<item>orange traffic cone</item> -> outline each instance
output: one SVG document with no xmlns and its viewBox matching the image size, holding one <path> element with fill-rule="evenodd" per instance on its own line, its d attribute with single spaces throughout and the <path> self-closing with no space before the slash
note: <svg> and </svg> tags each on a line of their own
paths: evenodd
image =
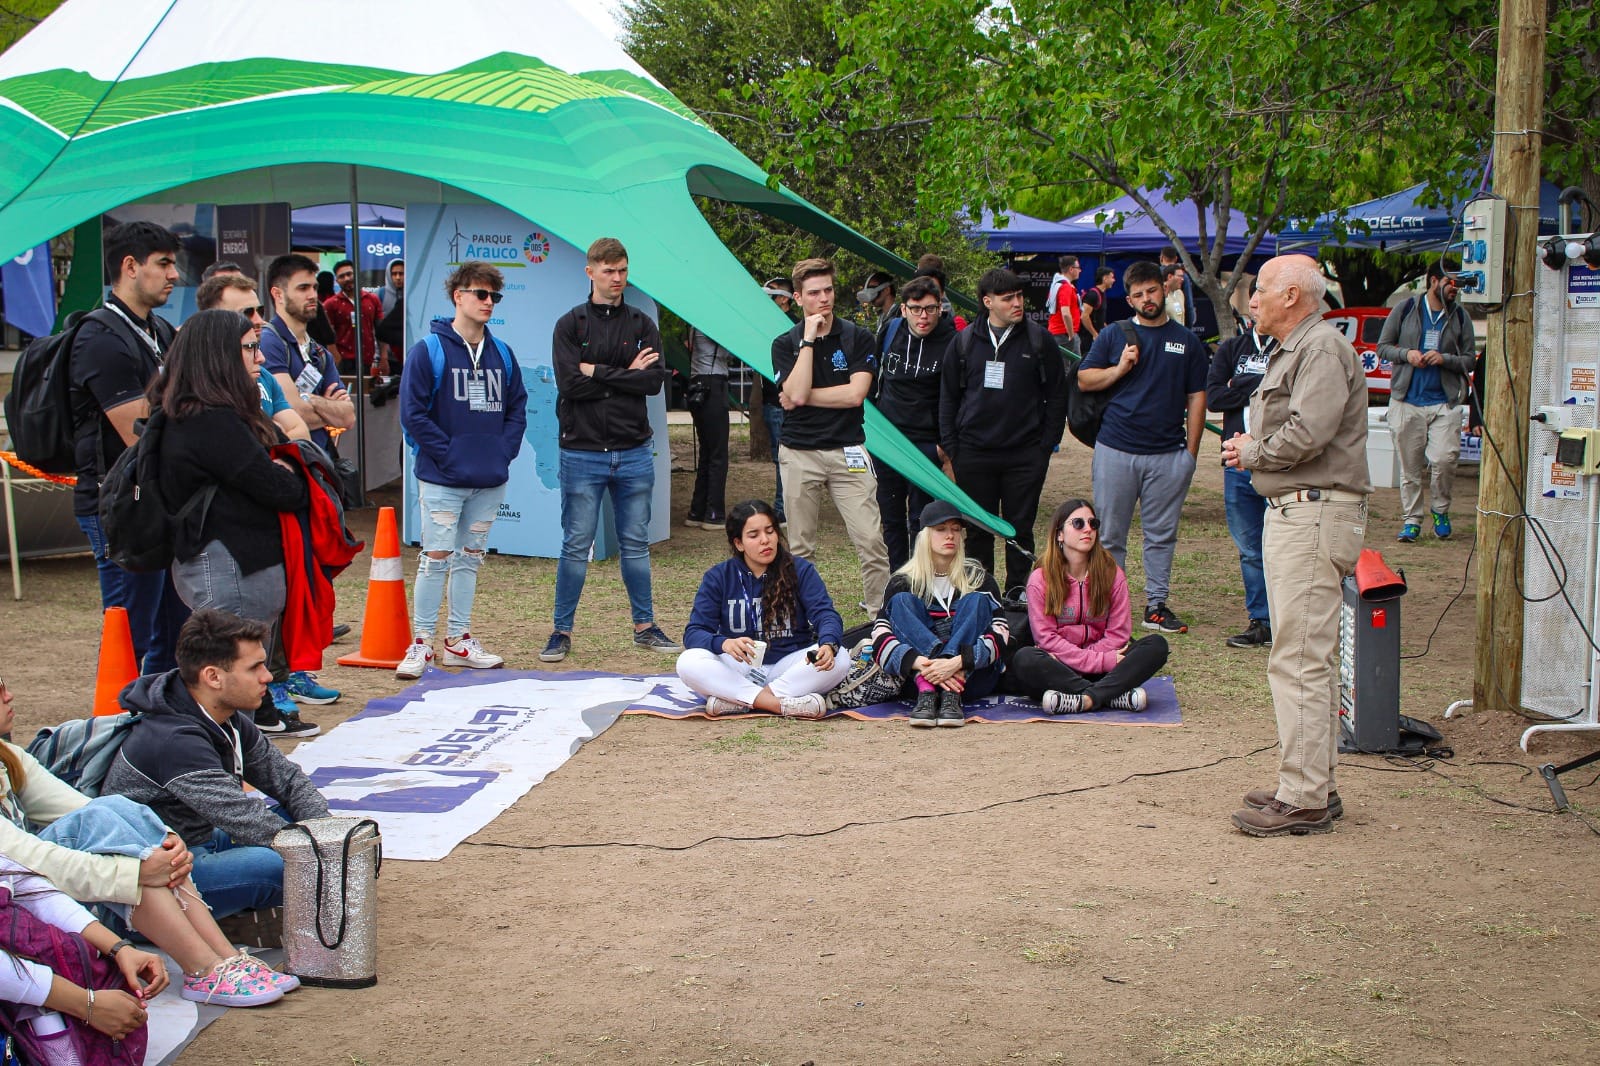
<svg viewBox="0 0 1600 1066">
<path fill-rule="evenodd" d="M 1406 594 L 1407 586 L 1403 573 L 1398 573 L 1389 567 L 1379 551 L 1372 549 L 1362 549 L 1355 567 L 1355 576 L 1361 599 L 1369 601 L 1383 601 L 1397 599 Z"/>
<path fill-rule="evenodd" d="M 127 610 L 121 607 L 109 607 L 104 612 L 96 685 L 92 710 L 93 716 L 108 716 L 122 713 L 117 697 L 125 687 L 139 676 Z"/>
<path fill-rule="evenodd" d="M 375 539 L 359 652 L 337 658 L 339 665 L 393 669 L 401 662 L 412 639 L 394 507 L 386 506 L 380 509 Z"/>
</svg>

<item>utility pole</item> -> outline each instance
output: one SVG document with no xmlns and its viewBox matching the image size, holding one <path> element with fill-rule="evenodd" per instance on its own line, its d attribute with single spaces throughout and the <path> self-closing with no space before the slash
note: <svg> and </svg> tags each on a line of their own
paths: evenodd
<svg viewBox="0 0 1600 1066">
<path fill-rule="evenodd" d="M 1536 264 L 1546 38 L 1546 0 L 1501 0 L 1493 142 L 1494 192 L 1509 204 L 1506 295 L 1500 310 L 1489 314 L 1485 367 L 1484 454 L 1481 464 L 1476 549 L 1478 563 L 1476 657 L 1472 704 L 1477 708 L 1517 709 L 1520 705 L 1523 647 L 1523 601 L 1519 590 L 1525 545 L 1521 500 L 1525 488 L 1533 334 L 1533 280 Z"/>
</svg>

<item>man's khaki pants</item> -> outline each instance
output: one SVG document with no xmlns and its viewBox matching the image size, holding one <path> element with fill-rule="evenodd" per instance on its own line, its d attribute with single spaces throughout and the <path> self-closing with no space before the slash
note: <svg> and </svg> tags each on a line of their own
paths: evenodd
<svg viewBox="0 0 1600 1066">
<path fill-rule="evenodd" d="M 1416 405 L 1401 401 L 1390 401 L 1387 417 L 1401 471 L 1401 502 L 1403 510 L 1403 524 L 1423 525 L 1423 479 L 1428 476 L 1431 510 L 1437 513 L 1448 514 L 1451 508 L 1453 483 L 1459 462 L 1461 429 L 1463 425 L 1460 407 L 1446 404 Z"/>
<path fill-rule="evenodd" d="M 876 495 L 877 481 L 871 470 L 849 472 L 843 449 L 809 450 L 780 446 L 779 461 L 790 547 L 794 554 L 810 560 L 816 547 L 822 499 L 830 495 L 862 563 L 863 599 L 870 614 L 877 616 L 890 573 Z"/>
<path fill-rule="evenodd" d="M 1367 512 L 1365 500 L 1291 502 L 1266 511 L 1263 535 L 1263 556 L 1273 637 L 1267 674 L 1274 703 L 1282 751 L 1276 799 L 1292 808 L 1325 809 L 1337 760 L 1338 718 L 1338 672 L 1336 666 L 1343 579 L 1351 573 L 1361 549 Z"/>
</svg>

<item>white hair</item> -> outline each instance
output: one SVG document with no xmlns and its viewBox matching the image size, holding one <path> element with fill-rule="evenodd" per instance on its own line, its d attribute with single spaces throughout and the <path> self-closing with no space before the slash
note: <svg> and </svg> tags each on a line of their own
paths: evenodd
<svg viewBox="0 0 1600 1066">
<path fill-rule="evenodd" d="M 1326 291 L 1326 281 L 1315 260 L 1303 255 L 1283 256 L 1278 261 L 1277 279 L 1279 291 L 1290 286 L 1296 286 L 1304 298 L 1308 297 L 1311 304 L 1318 305 L 1323 301 Z"/>
</svg>

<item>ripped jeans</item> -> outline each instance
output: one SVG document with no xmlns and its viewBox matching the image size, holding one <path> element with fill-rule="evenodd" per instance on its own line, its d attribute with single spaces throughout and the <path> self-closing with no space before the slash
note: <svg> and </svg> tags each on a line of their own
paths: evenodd
<svg viewBox="0 0 1600 1066">
<path fill-rule="evenodd" d="M 469 631 L 478 575 L 490 530 L 506 491 L 506 485 L 482 488 L 461 488 L 437 485 L 418 480 L 422 536 L 422 548 L 413 596 L 415 633 L 434 634 L 444 594 L 447 574 L 449 581 L 448 638 L 456 638 Z M 434 551 L 450 551 L 449 557 L 436 559 L 426 553 Z"/>
</svg>

